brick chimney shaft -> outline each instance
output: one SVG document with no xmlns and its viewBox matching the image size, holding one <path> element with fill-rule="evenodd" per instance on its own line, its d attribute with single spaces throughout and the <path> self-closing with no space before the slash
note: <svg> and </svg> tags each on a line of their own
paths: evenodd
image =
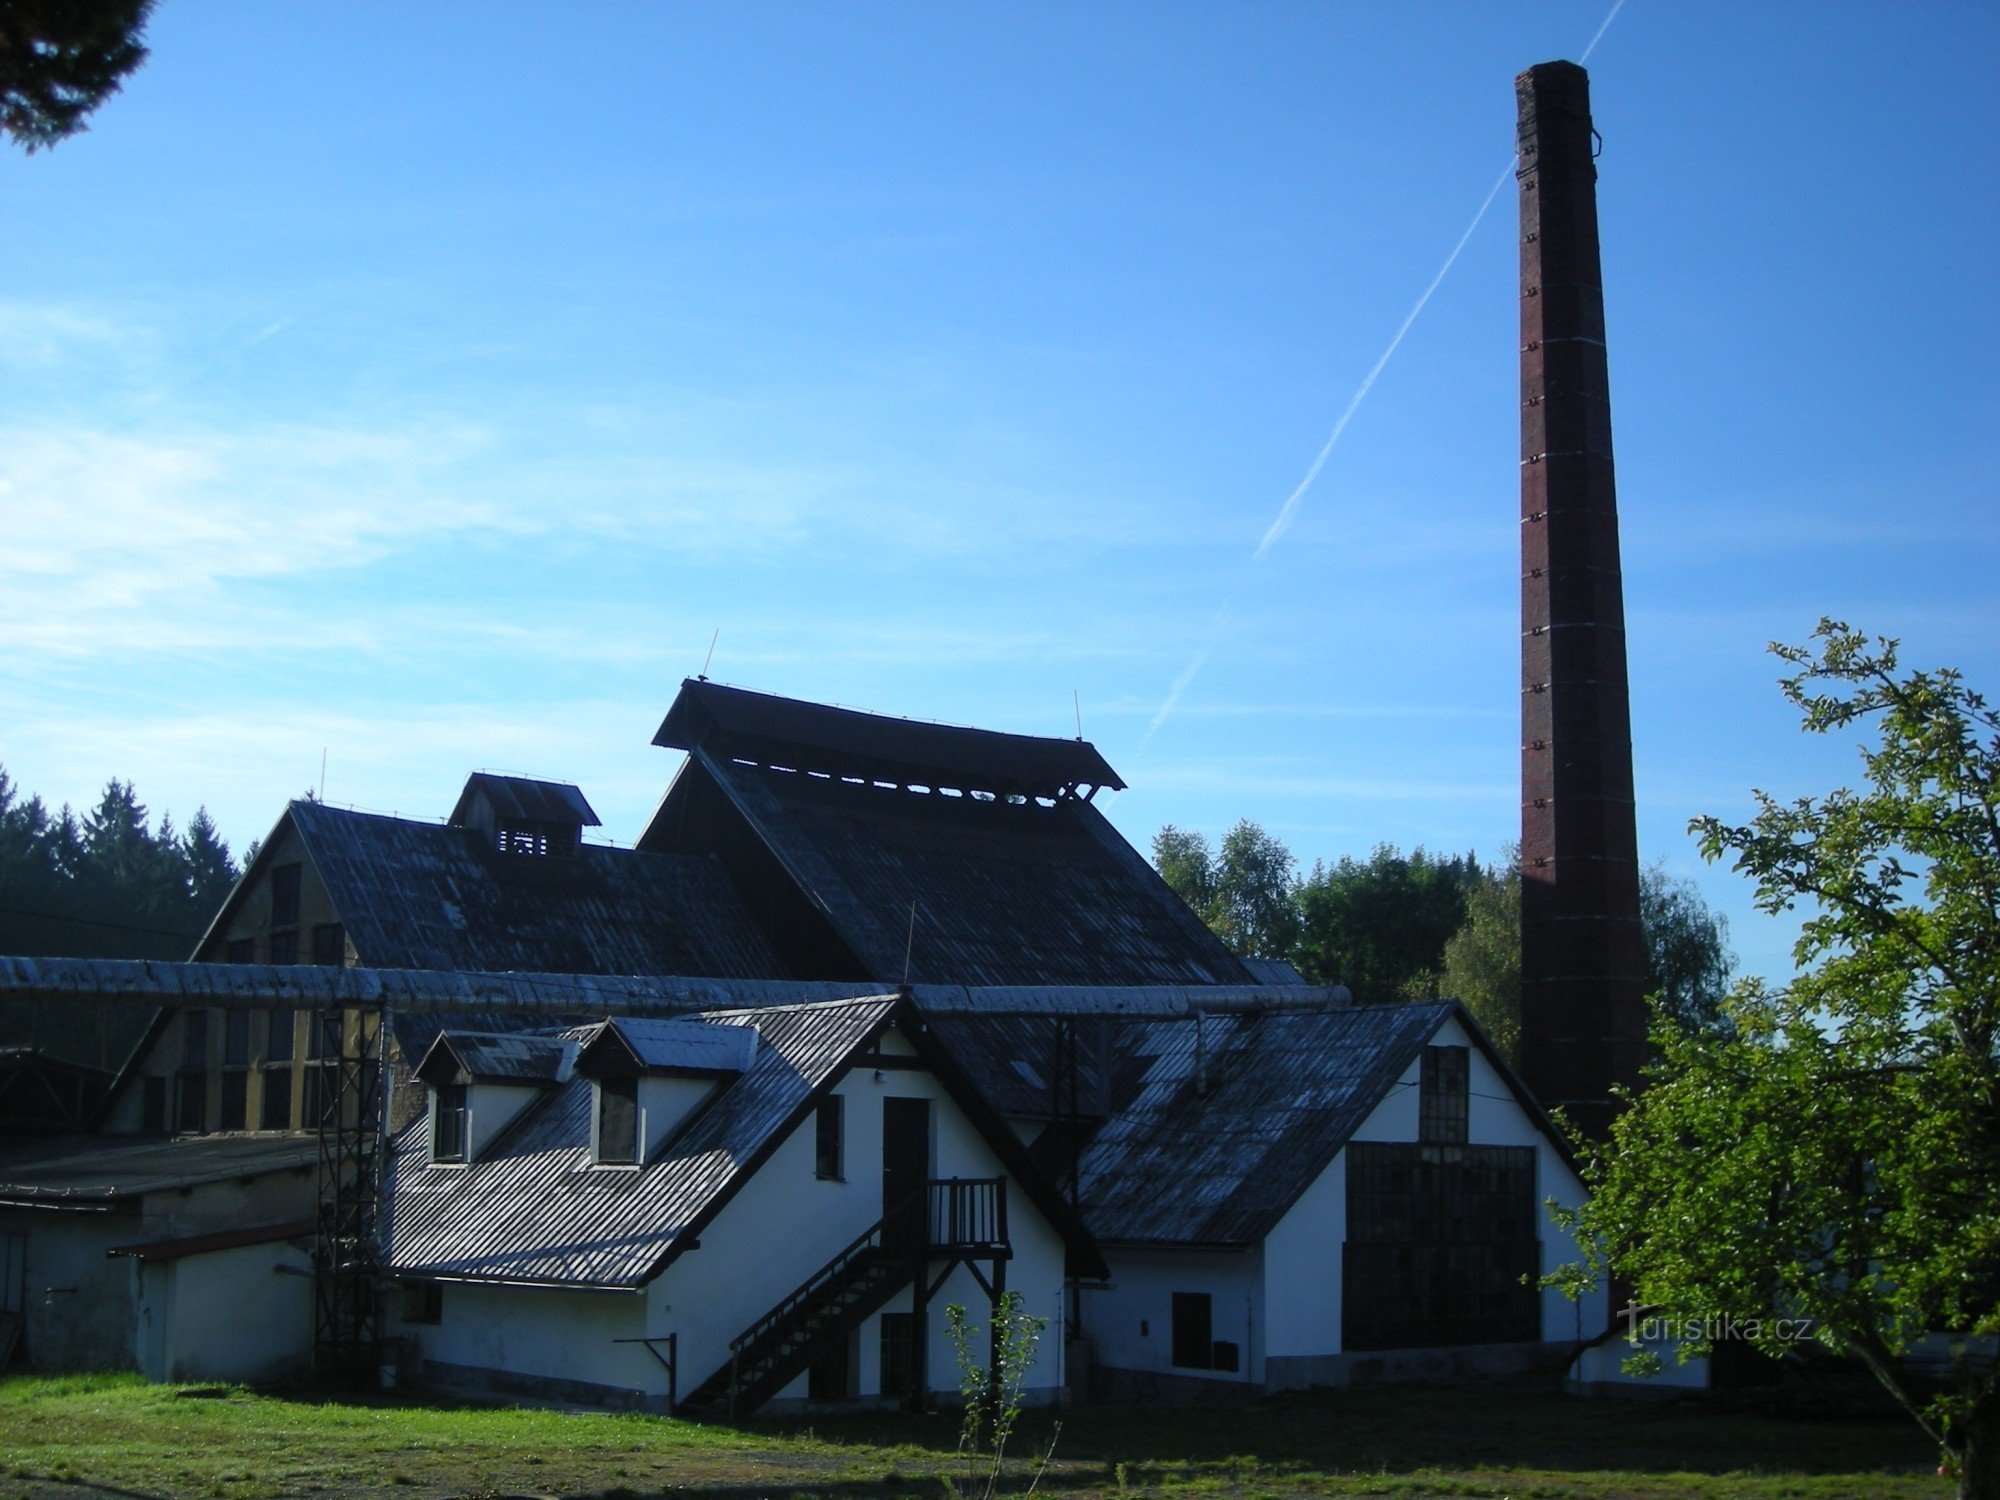
<svg viewBox="0 0 2000 1500">
<path fill-rule="evenodd" d="M 1546 1106 L 1561 1106 L 1586 1133 L 1603 1134 L 1611 1119 L 1610 1087 L 1636 1084 L 1644 1058 L 1643 939 L 1640 924 L 1629 701 L 1588 78 L 1575 64 L 1551 61 L 1517 77 L 1521 247 L 1522 744 L 1522 1052 L 1524 1077 Z"/>
</svg>

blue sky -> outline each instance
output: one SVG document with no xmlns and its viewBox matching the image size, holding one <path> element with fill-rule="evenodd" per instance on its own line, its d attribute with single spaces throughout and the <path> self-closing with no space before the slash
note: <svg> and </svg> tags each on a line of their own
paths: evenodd
<svg viewBox="0 0 2000 1500">
<path fill-rule="evenodd" d="M 1494 855 L 1518 826 L 1515 190 L 1505 184 L 1263 557 L 1258 545 L 1511 157 L 1515 72 L 1585 50 L 1609 4 L 431 5 L 254 6 L 163 0 L 147 65 L 79 139 L 0 163 L 0 761 L 25 788 L 84 806 L 115 775 L 181 822 L 204 802 L 239 848 L 322 773 L 329 802 L 440 817 L 475 766 L 578 781 L 620 841 L 634 837 L 678 759 L 648 740 L 718 629 L 713 676 L 768 691 L 1030 733 L 1086 733 L 1133 784 L 1107 810 L 1137 844 L 1168 821 L 1209 831 L 1257 818 L 1308 863 L 1388 843 Z M 1753 916 L 1738 878 L 1698 862 L 1686 820 L 1851 779 L 1853 748 L 1802 739 L 1762 648 L 1836 614 L 1999 687 L 1995 217 L 2000 198 L 2000 14 L 1989 5 L 1691 4 L 1628 0 L 1591 56 L 1645 856 L 1698 879 L 1752 971 L 1783 974 L 1788 929 Z"/>
</svg>

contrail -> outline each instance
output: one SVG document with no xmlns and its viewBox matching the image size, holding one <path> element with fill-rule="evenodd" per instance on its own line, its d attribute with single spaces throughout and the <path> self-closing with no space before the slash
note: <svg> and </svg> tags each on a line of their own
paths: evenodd
<svg viewBox="0 0 2000 1500">
<path fill-rule="evenodd" d="M 1511 157 L 1453 248 L 1343 410 L 1324 446 L 1263 536 L 1252 558 L 1259 562 L 1287 530 L 1305 493 L 1315 481 L 1343 434 L 1348 423 L 1478 227 L 1515 165 Z"/>
<path fill-rule="evenodd" d="M 1579 64 L 1586 62 L 1621 9 L 1626 0 L 1614 0 L 1613 5 L 1579 58 Z"/>
<path fill-rule="evenodd" d="M 1233 607 L 1226 603 L 1217 613 L 1206 642 L 1174 682 L 1168 694 L 1149 723 L 1140 742 L 1139 751 L 1143 752 L 1157 731 L 1174 710 L 1183 694 L 1212 654 L 1231 617 Z"/>
<path fill-rule="evenodd" d="M 1319 475 L 1340 440 L 1349 422 L 1484 218 L 1509 175 L 1516 169 L 1511 156 L 1456 243 L 1345 407 L 1322 448 L 1263 535 L 1250 561 L 1259 563 L 1288 529 L 1302 500 Z M 1177 678 L 1142 736 L 1138 750 L 1143 752 L 1216 649 L 1230 610 L 1225 604 L 1202 647 Z M 1587 62 L 1626 2 L 1615 0 L 1580 56 L 1579 62 Z"/>
</svg>

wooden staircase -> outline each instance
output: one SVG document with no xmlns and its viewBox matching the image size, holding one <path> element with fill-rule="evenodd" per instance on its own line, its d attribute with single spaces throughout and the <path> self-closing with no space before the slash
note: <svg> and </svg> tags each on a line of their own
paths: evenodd
<svg viewBox="0 0 2000 1500">
<path fill-rule="evenodd" d="M 731 1419 L 749 1415 L 802 1374 L 822 1354 L 836 1346 L 902 1289 L 911 1285 L 932 1259 L 967 1256 L 1008 1257 L 1004 1184 L 998 1180 L 953 1180 L 928 1182 L 851 1242 L 730 1343 L 730 1359 L 678 1403 L 676 1414 Z"/>
</svg>

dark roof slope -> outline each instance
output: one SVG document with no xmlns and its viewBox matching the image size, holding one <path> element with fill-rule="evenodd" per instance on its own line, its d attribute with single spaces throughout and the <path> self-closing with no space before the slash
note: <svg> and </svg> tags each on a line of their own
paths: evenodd
<svg viewBox="0 0 2000 1500">
<path fill-rule="evenodd" d="M 688 773 L 709 775 L 798 886 L 824 913 L 840 937 L 876 980 L 988 985 L 1243 984 L 1249 977 L 1242 965 L 1090 804 L 1071 797 L 1053 803 L 922 794 L 732 763 L 697 748 Z"/>
<path fill-rule="evenodd" d="M 94 1137 L 49 1141 L 0 1154 L 0 1202 L 31 1202 L 53 1206 L 101 1206 L 149 1193 L 309 1168 L 317 1161 L 317 1141 L 309 1135 L 267 1133 L 181 1137 L 167 1140 Z"/>
<path fill-rule="evenodd" d="M 685 750 L 706 746 L 720 757 L 885 781 L 1052 796 L 1083 786 L 1121 789 L 1126 785 L 1090 743 L 930 723 L 805 702 L 694 679 L 685 680 L 653 743 Z"/>
<path fill-rule="evenodd" d="M 1121 1024 L 1115 1028 L 1111 1115 L 1083 1146 L 1077 1169 L 1083 1213 L 1092 1232 L 1104 1242 L 1243 1245 L 1258 1243 L 1332 1160 L 1445 1020 L 1460 1011 L 1450 1002 L 1345 1009 Z M 1208 1075 L 1206 1095 L 1197 1086 L 1198 1067 Z"/>
<path fill-rule="evenodd" d="M 376 968 L 766 978 L 784 973 L 783 966 L 718 865 L 708 859 L 586 845 L 563 860 L 502 855 L 471 830 L 341 810 L 308 801 L 293 802 L 289 811 L 362 963 Z"/>
<path fill-rule="evenodd" d="M 429 1170 L 423 1117 L 404 1127 L 393 1144 L 384 1260 L 391 1269 L 456 1277 L 629 1287 L 641 1286 L 662 1268 L 682 1237 L 694 1232 L 761 1162 L 763 1155 L 859 1046 L 888 1024 L 898 1003 L 895 996 L 720 1014 L 713 1023 L 756 1027 L 760 1042 L 749 1070 L 724 1086 L 682 1135 L 636 1173 L 589 1171 L 590 1082 L 575 1074 L 511 1129 L 498 1155 L 449 1172 Z M 579 1028 L 569 1038 L 581 1042 L 590 1029 Z"/>
</svg>

